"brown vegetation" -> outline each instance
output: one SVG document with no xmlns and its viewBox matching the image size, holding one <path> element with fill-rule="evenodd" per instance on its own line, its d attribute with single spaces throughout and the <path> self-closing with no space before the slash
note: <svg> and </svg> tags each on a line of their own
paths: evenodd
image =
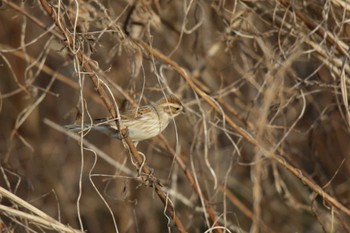
<svg viewBox="0 0 350 233">
<path fill-rule="evenodd" d="M 186 1 L 136 0 L 132 1 L 80 0 L 38 0 L 34 1 L 2 0 L 0 12 L 0 153 L 1 157 L 0 176 L 0 231 L 5 232 L 168 232 L 350 232 L 350 113 L 348 97 L 350 68 L 349 63 L 350 6 L 345 0 L 309 1 L 276 0 L 256 1 Z M 186 109 L 186 114 L 179 116 L 161 135 L 138 144 L 137 149 L 127 136 L 127 129 L 122 129 L 127 137 L 121 141 L 94 132 L 81 136 L 68 132 L 62 126 L 78 121 L 89 122 L 91 118 L 117 117 L 120 111 L 157 100 L 170 92 L 180 97 Z"/>
</svg>

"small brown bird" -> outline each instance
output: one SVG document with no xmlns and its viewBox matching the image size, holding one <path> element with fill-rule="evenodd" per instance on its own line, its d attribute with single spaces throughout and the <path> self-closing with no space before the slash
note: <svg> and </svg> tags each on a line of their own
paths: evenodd
<svg viewBox="0 0 350 233">
<path fill-rule="evenodd" d="M 184 108 L 179 99 L 173 95 L 169 95 L 159 100 L 154 104 L 147 105 L 137 108 L 133 108 L 121 114 L 121 122 L 120 120 L 121 127 L 126 127 L 128 130 L 128 135 L 132 140 L 133 142 L 137 142 L 151 138 L 161 133 L 168 125 L 170 121 L 181 113 L 183 113 Z M 93 124 L 84 123 L 84 129 L 81 129 L 81 125 L 78 124 L 66 125 L 65 128 L 77 132 L 86 131 L 92 129 L 101 132 L 114 138 L 122 139 L 122 137 L 115 124 L 115 119 L 110 119 L 107 118 L 95 120 Z"/>
</svg>

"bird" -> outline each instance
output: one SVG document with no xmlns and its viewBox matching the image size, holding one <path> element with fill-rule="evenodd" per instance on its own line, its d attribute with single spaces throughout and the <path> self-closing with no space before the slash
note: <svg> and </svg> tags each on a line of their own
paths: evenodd
<svg viewBox="0 0 350 233">
<path fill-rule="evenodd" d="M 123 113 L 120 114 L 120 120 L 108 118 L 97 119 L 90 123 L 83 123 L 83 129 L 81 128 L 82 124 L 73 124 L 64 126 L 67 130 L 80 133 L 88 131 L 92 129 L 107 135 L 113 138 L 124 139 L 115 123 L 118 120 L 121 127 L 126 127 L 129 138 L 137 145 L 138 142 L 154 137 L 161 133 L 169 124 L 172 119 L 184 112 L 184 107 L 179 99 L 174 95 L 167 95 L 154 103 L 136 108 L 132 108 Z"/>
</svg>

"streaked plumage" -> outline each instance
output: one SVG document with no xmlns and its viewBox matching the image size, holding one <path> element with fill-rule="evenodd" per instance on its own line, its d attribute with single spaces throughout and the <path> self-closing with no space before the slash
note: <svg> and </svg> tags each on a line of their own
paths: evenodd
<svg viewBox="0 0 350 233">
<path fill-rule="evenodd" d="M 121 114 L 121 125 L 127 128 L 129 137 L 135 142 L 137 142 L 151 138 L 161 133 L 168 125 L 171 120 L 183 112 L 183 107 L 179 99 L 172 94 L 161 99 L 154 104 L 147 105 L 131 109 Z M 68 129 L 77 132 L 93 129 L 108 135 L 114 138 L 122 138 L 115 124 L 114 120 L 105 118 L 106 119 L 101 119 L 95 120 L 93 124 L 84 124 L 84 129 L 81 131 L 81 125 L 76 124 L 64 126 Z"/>
</svg>

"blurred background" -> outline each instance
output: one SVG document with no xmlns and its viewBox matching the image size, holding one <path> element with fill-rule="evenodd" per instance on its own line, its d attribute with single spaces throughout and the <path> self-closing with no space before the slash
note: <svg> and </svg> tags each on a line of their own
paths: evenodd
<svg viewBox="0 0 350 233">
<path fill-rule="evenodd" d="M 263 1 L 170 1 L 166 0 L 112 1 L 104 0 L 48 1 L 61 23 L 60 29 L 40 4 L 47 1 L 5 1 L 1 2 L 0 17 L 0 130 L 1 186 L 65 225 L 90 232 L 178 232 L 178 228 L 165 213 L 165 208 L 151 186 L 143 183 L 122 142 L 92 131 L 83 138 L 91 144 L 82 146 L 80 142 L 49 124 L 48 120 L 60 126 L 110 116 L 83 65 L 74 51 L 84 52 L 86 61 L 95 65 L 94 71 L 112 94 L 121 112 L 129 108 L 154 102 L 166 94 L 175 93 L 182 101 L 187 113 L 177 117 L 160 136 L 139 143 L 137 149 L 145 155 L 147 164 L 166 189 L 176 213 L 188 232 L 205 232 L 215 226 L 214 232 L 265 232 L 350 232 L 350 216 L 331 204 L 269 155 L 278 156 L 298 170 L 301 177 L 305 177 L 328 193 L 350 213 L 350 148 L 348 90 L 350 69 L 349 62 L 349 4 L 342 0 L 316 1 L 267 0 Z M 58 231 L 1 209 L 0 214 L 0 228 L 2 232 Z M 2 198 L 1 205 L 32 214 L 10 198 Z M 200 93 L 181 77 L 173 64 L 168 62 L 175 62 L 201 91 Z M 201 94 L 209 96 L 221 111 L 217 111 Z M 75 40 L 71 44 L 63 34 L 62 29 Z M 154 50 L 166 56 L 166 60 L 159 58 Z M 240 130 L 234 129 L 229 121 L 234 122 Z M 247 139 L 246 135 L 253 139 L 254 143 Z M 213 212 L 214 218 L 209 213 L 208 208 Z"/>
</svg>

